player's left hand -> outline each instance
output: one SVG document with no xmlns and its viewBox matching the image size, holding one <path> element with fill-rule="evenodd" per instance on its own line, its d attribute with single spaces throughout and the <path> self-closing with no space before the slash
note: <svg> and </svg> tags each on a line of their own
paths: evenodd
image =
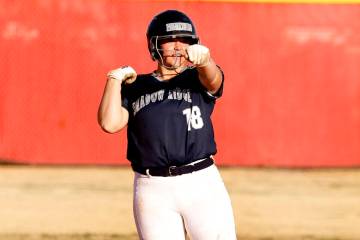
<svg viewBox="0 0 360 240">
<path fill-rule="evenodd" d="M 208 48 L 202 45 L 198 44 L 193 44 L 195 45 L 191 45 L 186 48 L 187 58 L 191 63 L 195 65 L 195 67 L 203 67 L 207 66 L 210 62 L 210 52 Z"/>
</svg>

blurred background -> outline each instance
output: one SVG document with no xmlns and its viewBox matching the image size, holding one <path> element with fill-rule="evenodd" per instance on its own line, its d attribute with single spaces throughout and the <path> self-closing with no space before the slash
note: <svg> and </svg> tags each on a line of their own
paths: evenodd
<svg viewBox="0 0 360 240">
<path fill-rule="evenodd" d="M 126 154 L 126 131 L 113 135 L 103 133 L 97 124 L 96 115 L 108 71 L 123 65 L 131 65 L 140 73 L 150 73 L 155 67 L 148 53 L 145 34 L 149 23 L 154 15 L 166 9 L 178 9 L 188 14 L 194 20 L 202 43 L 210 48 L 212 56 L 225 72 L 225 96 L 219 100 L 213 116 L 218 147 L 217 162 L 222 165 L 307 167 L 330 166 L 360 166 L 360 4 L 352 4 L 296 3 L 265 3 L 209 1 L 122 1 L 100 0 L 0 0 L 0 159 L 7 162 L 36 164 L 127 165 Z"/>
<path fill-rule="evenodd" d="M 124 230 L 135 234 L 132 221 L 130 229 L 121 222 L 109 222 L 110 213 L 127 216 L 120 221 L 128 221 L 131 216 L 131 174 L 126 156 L 126 130 L 116 134 L 105 134 L 97 124 L 97 110 L 109 70 L 128 64 L 139 73 L 149 73 L 156 67 L 147 50 L 146 35 L 147 26 L 155 14 L 168 9 L 177 9 L 188 14 L 195 24 L 202 44 L 210 48 L 211 54 L 225 72 L 224 96 L 218 100 L 213 116 L 218 152 L 216 159 L 219 166 L 224 167 L 222 171 L 234 203 L 237 223 L 241 234 L 249 233 L 245 239 L 263 229 L 266 239 L 316 239 L 308 236 L 315 232 L 331 237 L 345 236 L 349 239 L 360 239 L 360 230 L 354 230 L 359 220 L 360 175 L 358 169 L 360 165 L 360 0 L 323 0 L 205 1 L 55 0 L 0 0 L 0 162 L 13 167 L 0 168 L 0 196 L 3 201 L 0 205 L 0 232 L 16 232 L 19 227 L 26 232 L 85 232 L 116 233 L 123 225 Z M 51 218 L 53 224 L 44 230 L 39 225 L 27 228 L 29 221 L 48 223 Z M 90 213 L 96 208 L 103 223 L 98 231 L 94 230 L 98 223 Z M 114 198 L 119 198 L 129 204 L 122 208 L 111 205 Z M 274 209 L 283 211 L 288 218 L 274 218 Z M 58 206 L 51 197 L 64 201 L 67 205 Z M 300 231 L 306 238 L 296 238 L 293 231 Z M 15 169 L 14 164 L 25 164 L 28 168 Z M 289 238 L 271 237 L 275 233 L 280 233 Z M 89 239 L 114 239 L 109 236 L 94 237 Z M 41 173 L 34 170 L 34 165 L 43 167 Z M 123 186 L 115 179 L 122 179 L 127 185 Z M 264 183 L 270 183 L 276 189 L 265 187 Z M 35 208 L 35 214 L 23 211 Z M 314 175 L 314 169 L 320 170 L 320 175 Z M 275 204 L 264 204 L 270 198 Z M 81 239 L 78 235 L 66 239 Z M 70 223 L 61 228 L 60 222 Z M 292 169 L 291 174 L 281 169 Z M 84 220 L 86 225 L 75 225 Z M 346 191 L 340 187 L 351 186 Z M 305 188 L 298 187 L 305 181 Z M 335 206 L 344 207 L 334 211 Z M 338 232 L 332 235 L 331 230 Z"/>
</svg>

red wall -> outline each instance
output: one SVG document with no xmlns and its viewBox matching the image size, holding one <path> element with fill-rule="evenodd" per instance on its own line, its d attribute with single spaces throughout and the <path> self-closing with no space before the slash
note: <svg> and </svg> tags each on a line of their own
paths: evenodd
<svg viewBox="0 0 360 240">
<path fill-rule="evenodd" d="M 122 65 L 132 65 L 139 73 L 152 71 L 155 66 L 147 52 L 145 36 L 147 25 L 155 14 L 170 7 L 185 11 L 195 22 L 203 44 L 209 47 L 213 56 L 226 73 L 225 94 L 219 101 L 213 117 L 219 151 L 217 158 L 218 164 L 250 166 L 258 165 L 296 167 L 337 166 L 360 166 L 360 5 L 267 4 L 176 2 L 55 0 L 49 1 L 2 0 L 0 7 L 0 159 L 35 164 L 125 164 L 126 136 L 125 132 L 113 135 L 102 132 L 96 123 L 96 113 L 105 82 L 106 71 Z"/>
</svg>

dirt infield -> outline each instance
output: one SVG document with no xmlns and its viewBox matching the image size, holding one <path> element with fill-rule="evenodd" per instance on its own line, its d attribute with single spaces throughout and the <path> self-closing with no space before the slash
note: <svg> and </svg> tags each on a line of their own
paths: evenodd
<svg viewBox="0 0 360 240">
<path fill-rule="evenodd" d="M 0 166 L 0 240 L 121 240 L 137 240 L 132 213 L 132 181 L 133 175 L 128 167 L 39 167 L 17 166 Z M 240 168 L 221 168 L 221 172 L 232 199 L 239 240 L 244 240 L 356 240 L 360 239 L 360 169 L 296 170 Z"/>
</svg>

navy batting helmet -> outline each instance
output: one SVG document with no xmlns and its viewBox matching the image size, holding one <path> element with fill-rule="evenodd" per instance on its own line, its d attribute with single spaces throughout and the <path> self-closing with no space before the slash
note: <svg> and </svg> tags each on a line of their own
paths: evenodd
<svg viewBox="0 0 360 240">
<path fill-rule="evenodd" d="M 148 27 L 147 34 L 148 48 L 153 60 L 160 59 L 158 41 L 164 39 L 181 37 L 185 38 L 189 38 L 189 44 L 195 44 L 199 43 L 199 38 L 196 32 L 195 26 L 189 17 L 183 13 L 179 11 L 175 10 L 167 10 L 155 16 L 150 23 Z"/>
</svg>

